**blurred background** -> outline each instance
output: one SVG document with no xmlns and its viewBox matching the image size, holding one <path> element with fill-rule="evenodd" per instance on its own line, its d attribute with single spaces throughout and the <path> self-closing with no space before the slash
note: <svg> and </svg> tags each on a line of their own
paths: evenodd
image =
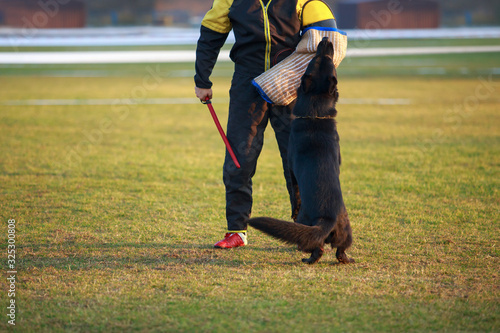
<svg viewBox="0 0 500 333">
<path fill-rule="evenodd" d="M 171 26 L 194 27 L 199 25 L 203 16 L 213 3 L 209 0 L 145 0 L 141 1 L 131 0 L 0 0 L 0 27 L 72 28 L 112 26 Z M 500 0 L 423 0 L 419 1 L 403 0 L 325 0 L 334 10 L 338 18 L 340 27 L 346 29 L 357 29 L 373 28 L 369 23 L 373 18 L 372 11 L 388 10 L 393 8 L 398 14 L 386 24 L 382 24 L 382 29 L 455 27 L 470 26 L 496 26 L 500 24 Z"/>
</svg>

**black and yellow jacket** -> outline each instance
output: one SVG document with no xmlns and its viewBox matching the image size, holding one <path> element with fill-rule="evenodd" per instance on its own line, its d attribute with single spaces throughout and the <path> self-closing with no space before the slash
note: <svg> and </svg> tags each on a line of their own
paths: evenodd
<svg viewBox="0 0 500 333">
<path fill-rule="evenodd" d="M 196 52 L 195 79 L 196 86 L 200 88 L 209 88 L 213 85 L 209 79 L 221 48 L 225 42 L 230 31 L 234 31 L 235 43 L 231 49 L 230 56 L 235 65 L 235 71 L 244 74 L 254 77 L 269 69 L 292 53 L 300 40 L 301 30 L 312 25 L 318 26 L 335 27 L 335 22 L 332 12 L 326 4 L 319 0 L 214 0 L 212 8 L 208 11 L 203 20 Z"/>
</svg>

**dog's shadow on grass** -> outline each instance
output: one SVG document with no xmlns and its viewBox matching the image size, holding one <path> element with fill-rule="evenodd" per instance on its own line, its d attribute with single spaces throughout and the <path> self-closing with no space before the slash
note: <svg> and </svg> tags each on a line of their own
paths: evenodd
<svg viewBox="0 0 500 333">
<path fill-rule="evenodd" d="M 168 270 L 169 267 L 183 265 L 225 267 L 231 267 L 265 265 L 272 263 L 287 266 L 306 265 L 299 260 L 308 255 L 300 252 L 294 247 L 286 246 L 249 246 L 232 249 L 216 249 L 210 244 L 138 243 L 125 242 L 105 243 L 82 243 L 72 242 L 67 244 L 25 244 L 19 248 L 19 254 L 18 265 L 23 270 L 51 268 L 65 270 L 85 270 L 109 268 L 118 269 L 139 269 Z M 323 264 L 333 264 L 328 256 Z"/>
</svg>

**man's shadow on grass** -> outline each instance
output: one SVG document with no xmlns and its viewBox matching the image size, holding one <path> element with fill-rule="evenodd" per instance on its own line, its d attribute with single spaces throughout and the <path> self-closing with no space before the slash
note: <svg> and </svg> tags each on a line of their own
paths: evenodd
<svg viewBox="0 0 500 333">
<path fill-rule="evenodd" d="M 86 243 L 69 242 L 54 244 L 25 244 L 19 247 L 18 265 L 20 271 L 34 269 L 42 269 L 50 267 L 63 270 L 118 269 L 137 269 L 168 270 L 169 266 L 188 265 L 199 265 L 219 267 L 242 267 L 252 265 L 264 265 L 275 264 L 289 266 L 300 266 L 304 265 L 300 260 L 301 256 L 307 255 L 290 246 L 255 246 L 251 245 L 244 247 L 232 249 L 216 249 L 210 244 L 197 244 L 147 243 L 118 242 L 112 243 Z M 323 264 L 332 264 L 328 258 Z"/>
</svg>

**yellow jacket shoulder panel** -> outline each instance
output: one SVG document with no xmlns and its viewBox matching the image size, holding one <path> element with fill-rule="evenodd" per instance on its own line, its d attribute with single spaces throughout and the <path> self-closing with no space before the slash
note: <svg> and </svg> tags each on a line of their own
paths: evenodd
<svg viewBox="0 0 500 333">
<path fill-rule="evenodd" d="M 221 33 L 228 33 L 232 30 L 232 26 L 228 16 L 230 8 L 234 0 L 214 0 L 212 7 L 207 13 L 202 21 L 202 25 L 211 30 Z"/>
<path fill-rule="evenodd" d="M 302 19 L 302 26 L 307 26 L 315 23 L 321 21 L 325 20 L 334 19 L 334 16 L 329 7 L 324 2 L 320 1 L 310 1 L 308 4 L 308 0 L 299 0 L 297 3 L 297 12 Z M 307 3 L 305 7 L 304 6 Z"/>
</svg>

